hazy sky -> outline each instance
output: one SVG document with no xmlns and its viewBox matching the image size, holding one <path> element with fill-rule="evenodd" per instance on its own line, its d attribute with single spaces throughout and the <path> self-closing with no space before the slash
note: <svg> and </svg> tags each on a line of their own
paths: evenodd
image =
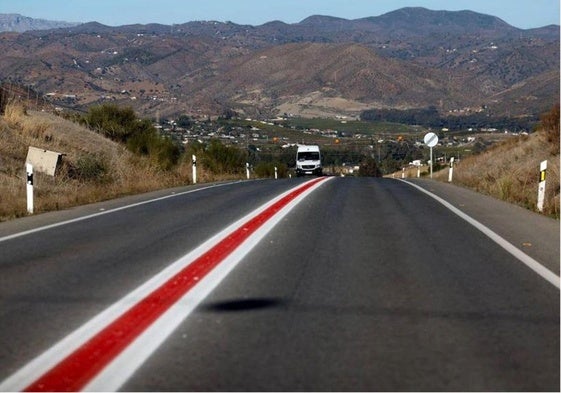
<svg viewBox="0 0 561 393">
<path fill-rule="evenodd" d="M 272 20 L 279 20 L 289 23 L 296 23 L 311 15 L 326 15 L 352 19 L 380 15 L 403 7 L 418 6 L 434 10 L 470 10 L 499 17 L 511 25 L 521 28 L 531 28 L 560 23 L 560 0 L 363 0 L 0 0 L 0 13 L 17 13 L 28 17 L 71 22 L 84 22 L 95 21 L 112 26 L 139 23 L 179 24 L 195 20 L 231 21 L 240 24 L 259 25 Z"/>
</svg>

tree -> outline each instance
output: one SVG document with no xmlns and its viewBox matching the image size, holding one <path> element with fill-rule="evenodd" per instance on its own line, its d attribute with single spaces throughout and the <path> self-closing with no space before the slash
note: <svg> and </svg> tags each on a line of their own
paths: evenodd
<svg viewBox="0 0 561 393">
<path fill-rule="evenodd" d="M 185 115 L 180 115 L 176 122 L 177 126 L 184 128 L 187 128 L 191 126 L 192 124 L 192 122 L 189 116 Z"/>
<path fill-rule="evenodd" d="M 359 170 L 359 176 L 366 177 L 379 177 L 383 176 L 377 164 L 375 159 L 371 157 L 368 157 L 364 159 L 360 165 Z"/>
</svg>

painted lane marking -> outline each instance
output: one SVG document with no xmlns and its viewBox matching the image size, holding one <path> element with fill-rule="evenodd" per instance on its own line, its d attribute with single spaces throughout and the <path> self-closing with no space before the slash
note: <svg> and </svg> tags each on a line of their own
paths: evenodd
<svg viewBox="0 0 561 393">
<path fill-rule="evenodd" d="M 228 227 L 191 252 L 169 266 L 157 275 L 72 333 L 0 384 L 0 391 L 26 390 L 31 391 L 60 391 L 73 390 L 116 391 L 188 315 L 222 280 L 237 264 L 291 209 L 329 178 L 318 178 L 289 190 Z"/>
<path fill-rule="evenodd" d="M 178 193 L 174 193 L 161 197 L 131 204 L 108 210 L 104 208 L 100 208 L 98 213 L 96 213 L 48 225 L 20 232 L 2 237 L 0 237 L 0 243 L 9 240 L 21 237 L 43 231 L 70 224 L 82 221 L 128 209 L 151 203 L 189 194 L 213 188 L 225 186 L 239 183 L 241 181 L 234 181 L 236 182 L 231 182 L 213 185 L 193 190 L 190 190 Z"/>
<path fill-rule="evenodd" d="M 548 269 L 536 260 L 522 251 L 502 237 L 484 225 L 458 209 L 442 198 L 434 194 L 415 184 L 405 180 L 397 179 L 414 187 L 437 201 L 480 231 L 535 272 L 547 281 L 560 289 L 560 277 Z"/>
</svg>

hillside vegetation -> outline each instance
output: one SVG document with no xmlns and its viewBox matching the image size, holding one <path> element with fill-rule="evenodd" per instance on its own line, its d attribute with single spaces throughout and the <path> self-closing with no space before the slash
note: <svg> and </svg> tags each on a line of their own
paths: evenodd
<svg viewBox="0 0 561 393">
<path fill-rule="evenodd" d="M 129 140 L 128 146 L 118 141 L 121 135 L 112 140 L 93 130 L 50 113 L 28 111 L 20 104 L 8 104 L 0 121 L 0 221 L 6 220 L 26 215 L 26 200 L 25 163 L 29 146 L 64 153 L 62 166 L 55 177 L 35 172 L 34 177 L 35 212 L 40 213 L 114 198 L 122 196 L 191 183 L 191 161 L 185 153 L 176 157 L 171 164 L 162 153 L 167 145 L 158 141 L 153 143 L 154 135 L 141 128 L 141 132 Z M 204 182 L 238 176 L 242 172 L 226 175 L 212 172 L 201 165 L 198 172 L 198 180 Z M 202 162 L 215 162 L 201 153 Z M 132 120 L 142 126 L 147 126 L 133 116 Z M 145 150 L 155 148 L 155 153 Z"/>
<path fill-rule="evenodd" d="M 522 206 L 531 210 L 536 210 L 538 189 L 540 162 L 547 160 L 546 196 L 543 213 L 559 219 L 560 213 L 560 127 L 559 106 L 555 106 L 549 113 L 542 116 L 539 130 L 529 135 L 522 135 L 503 142 L 492 147 L 481 154 L 463 159 L 456 166 L 454 170 L 453 182 L 491 196 Z M 448 169 L 435 174 L 436 179 L 448 181 Z"/>
<path fill-rule="evenodd" d="M 21 33 L 0 33 L 0 81 L 31 86 L 58 106 L 87 110 L 91 105 L 110 101 L 131 106 L 143 116 L 163 117 L 219 115 L 231 109 L 250 118 L 269 119 L 286 112 L 301 117 L 356 117 L 366 109 L 406 109 L 436 107 L 441 115 L 452 112 L 459 116 L 484 110 L 486 118 L 502 117 L 535 116 L 556 102 L 559 96 L 559 25 L 526 30 L 516 28 L 495 17 L 468 11 L 433 11 L 422 8 L 405 8 L 379 16 L 350 20 L 316 15 L 294 24 L 272 22 L 257 26 L 239 25 L 229 22 L 192 22 L 170 26 L 151 24 L 112 27 L 93 22 L 74 27 Z"/>
<path fill-rule="evenodd" d="M 204 182 L 245 177 L 245 162 L 254 162 L 254 176 L 272 178 L 275 166 L 279 166 L 279 176 L 288 177 L 288 167 L 284 162 L 255 161 L 247 151 L 212 140 L 207 143 L 191 142 L 186 150 L 172 145 L 155 131 L 149 122 L 137 118 L 130 108 L 122 109 L 112 105 L 91 108 L 87 115 L 79 115 L 71 121 L 47 112 L 27 111 L 22 103 L 5 105 L 4 115 L 0 119 L 0 221 L 6 220 L 26 215 L 25 162 L 29 145 L 64 154 L 63 164 L 54 177 L 35 172 L 35 211 L 39 213 L 154 190 L 191 183 L 191 155 L 196 153 L 198 161 L 198 181 Z M 538 170 L 541 161 L 548 160 L 548 172 L 545 209 L 547 215 L 559 218 L 559 106 L 542 117 L 539 130 L 533 134 L 511 138 L 478 155 L 462 159 L 455 169 L 453 182 L 531 209 L 536 210 Z M 380 176 L 378 163 L 372 158 L 371 162 L 363 162 L 359 175 Z M 444 170 L 434 176 L 446 181 L 448 171 Z"/>
</svg>

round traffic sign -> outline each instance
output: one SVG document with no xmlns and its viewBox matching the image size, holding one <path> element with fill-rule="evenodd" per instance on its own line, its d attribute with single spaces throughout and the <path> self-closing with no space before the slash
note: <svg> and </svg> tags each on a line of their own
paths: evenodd
<svg viewBox="0 0 561 393">
<path fill-rule="evenodd" d="M 438 141 L 438 137 L 435 133 L 429 132 L 431 133 L 427 133 L 424 137 L 424 143 L 429 147 L 433 147 L 437 145 Z"/>
</svg>

